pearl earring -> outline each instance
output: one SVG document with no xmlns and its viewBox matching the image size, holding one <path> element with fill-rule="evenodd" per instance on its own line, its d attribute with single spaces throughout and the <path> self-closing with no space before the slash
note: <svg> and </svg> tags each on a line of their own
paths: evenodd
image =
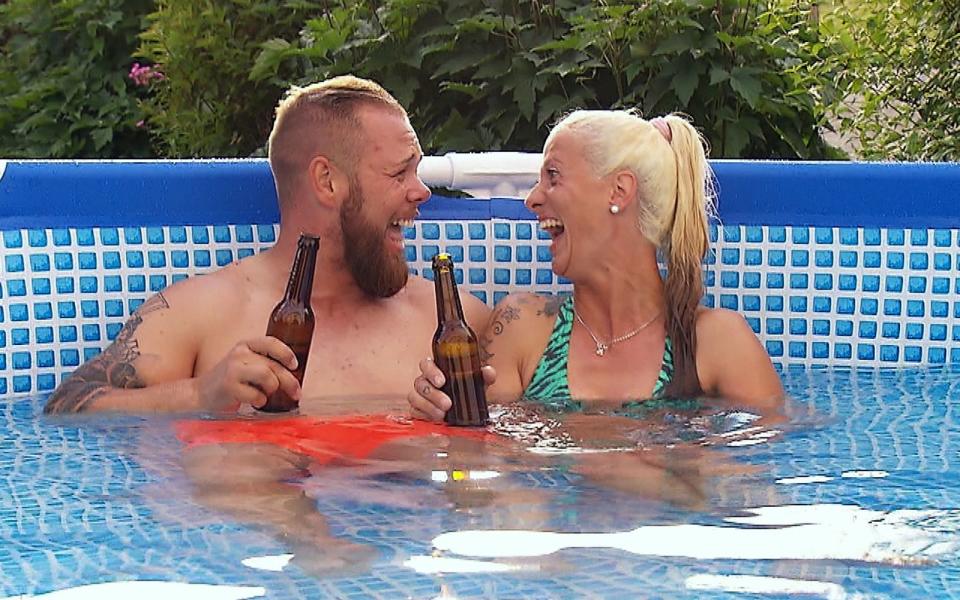
<svg viewBox="0 0 960 600">
<path fill-rule="evenodd" d="M 609 209 L 610 213 L 615 215 L 619 213 L 620 209 L 619 205 L 613 204 L 614 205 L 610 205 Z"/>
</svg>

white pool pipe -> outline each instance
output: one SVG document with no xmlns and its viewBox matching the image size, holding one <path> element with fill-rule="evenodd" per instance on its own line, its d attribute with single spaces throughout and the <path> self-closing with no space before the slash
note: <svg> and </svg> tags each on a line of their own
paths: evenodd
<svg viewBox="0 0 960 600">
<path fill-rule="evenodd" d="M 428 186 L 445 187 L 466 192 L 476 197 L 516 197 L 523 198 L 536 183 L 541 163 L 541 153 L 503 152 L 486 152 L 484 153 L 451 153 L 441 156 L 424 156 L 418 171 L 420 176 Z"/>
</svg>

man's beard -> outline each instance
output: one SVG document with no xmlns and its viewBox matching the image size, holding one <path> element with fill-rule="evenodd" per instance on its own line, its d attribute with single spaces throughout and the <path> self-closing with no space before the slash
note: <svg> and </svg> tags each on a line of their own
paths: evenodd
<svg viewBox="0 0 960 600">
<path fill-rule="evenodd" d="M 359 288 L 370 297 L 385 298 L 393 296 L 405 286 L 408 278 L 408 266 L 404 256 L 388 251 L 384 244 L 386 228 L 380 229 L 366 220 L 362 213 L 362 209 L 365 199 L 358 181 L 354 178 L 351 182 L 351 190 L 350 195 L 340 209 L 340 226 L 344 247 L 345 259 L 349 270 Z"/>
</svg>

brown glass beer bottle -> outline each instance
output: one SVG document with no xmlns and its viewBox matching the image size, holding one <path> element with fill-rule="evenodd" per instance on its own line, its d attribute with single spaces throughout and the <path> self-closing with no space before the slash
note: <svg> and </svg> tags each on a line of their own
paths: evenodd
<svg viewBox="0 0 960 600">
<path fill-rule="evenodd" d="M 478 338 L 465 321 L 454 277 L 453 261 L 447 253 L 440 253 L 433 258 L 432 265 L 434 275 L 438 320 L 438 327 L 433 338 L 433 355 L 436 364 L 444 374 L 445 382 L 442 391 L 450 397 L 452 404 L 444 419 L 447 424 L 459 426 L 483 426 L 489 419 L 484 383 L 481 370 L 482 365 Z"/>
<path fill-rule="evenodd" d="M 317 254 L 319 247 L 319 237 L 301 232 L 296 253 L 284 297 L 271 313 L 267 328 L 266 335 L 275 337 L 289 346 L 297 357 L 297 368 L 292 372 L 302 385 L 315 323 L 314 313 L 310 305 Z M 286 412 L 298 408 L 299 402 L 281 390 L 277 390 L 259 410 L 267 412 Z"/>
</svg>

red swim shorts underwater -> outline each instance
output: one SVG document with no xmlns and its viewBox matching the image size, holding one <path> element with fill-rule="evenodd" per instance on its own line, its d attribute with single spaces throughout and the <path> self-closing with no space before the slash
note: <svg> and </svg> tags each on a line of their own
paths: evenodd
<svg viewBox="0 0 960 600">
<path fill-rule="evenodd" d="M 437 434 L 481 440 L 495 435 L 483 429 L 470 429 L 382 415 L 320 418 L 303 416 L 263 419 L 237 420 L 188 420 L 175 422 L 176 436 L 189 447 L 211 444 L 238 443 L 268 443 L 310 456 L 325 464 L 340 458 L 363 459 L 369 457 L 378 448 L 391 441 Z"/>
</svg>

